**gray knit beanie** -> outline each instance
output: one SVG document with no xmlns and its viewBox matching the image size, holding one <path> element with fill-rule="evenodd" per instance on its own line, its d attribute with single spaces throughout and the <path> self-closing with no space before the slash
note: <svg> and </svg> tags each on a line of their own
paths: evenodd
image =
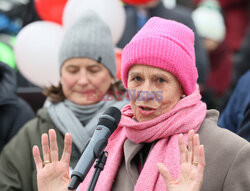
<svg viewBox="0 0 250 191">
<path fill-rule="evenodd" d="M 59 57 L 60 71 L 64 62 L 72 58 L 89 58 L 95 60 L 100 63 L 104 65 L 110 72 L 113 78 L 116 78 L 116 70 L 115 55 L 111 32 L 107 24 L 102 21 L 102 20 L 94 11 L 88 10 L 85 14 L 70 27 L 66 32 L 60 47 Z"/>
</svg>

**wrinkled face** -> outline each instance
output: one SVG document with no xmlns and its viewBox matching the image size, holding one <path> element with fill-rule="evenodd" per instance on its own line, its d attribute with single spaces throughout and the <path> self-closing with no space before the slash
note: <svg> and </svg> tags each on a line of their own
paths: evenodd
<svg viewBox="0 0 250 191">
<path fill-rule="evenodd" d="M 140 122 L 147 121 L 155 118 L 173 109 L 173 108 L 181 98 L 183 91 L 179 82 L 175 77 L 175 76 L 168 72 L 164 70 L 157 68 L 149 66 L 143 65 L 135 65 L 129 70 L 128 79 L 128 87 L 131 105 L 134 114 L 136 119 Z"/>
<path fill-rule="evenodd" d="M 104 95 L 108 90 L 110 86 L 114 81 L 107 68 L 94 60 L 87 58 L 73 58 L 66 61 L 63 65 L 61 71 L 61 79 L 60 79 L 65 97 L 76 104 L 83 105 L 90 105 L 98 102 L 102 99 Z"/>
</svg>

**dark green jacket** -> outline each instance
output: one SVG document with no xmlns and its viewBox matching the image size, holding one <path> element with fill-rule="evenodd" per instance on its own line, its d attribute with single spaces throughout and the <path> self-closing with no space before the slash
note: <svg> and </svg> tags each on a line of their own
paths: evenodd
<svg viewBox="0 0 250 191">
<path fill-rule="evenodd" d="M 57 136 L 58 145 L 59 153 L 60 158 L 63 150 L 64 142 L 64 136 L 55 126 L 51 120 L 48 114 L 47 109 L 43 108 L 37 112 L 37 117 L 30 121 L 23 127 L 20 130 L 4 148 L 0 156 L 0 190 L 3 191 L 37 191 L 36 174 L 36 169 L 32 153 L 32 148 L 34 145 L 38 145 L 40 150 L 40 154 L 42 155 L 41 150 L 41 135 L 44 133 L 48 133 L 48 129 L 55 129 Z M 72 148 L 72 153 L 70 165 L 73 169 L 81 155 L 81 153 L 77 150 L 74 144 Z"/>
</svg>

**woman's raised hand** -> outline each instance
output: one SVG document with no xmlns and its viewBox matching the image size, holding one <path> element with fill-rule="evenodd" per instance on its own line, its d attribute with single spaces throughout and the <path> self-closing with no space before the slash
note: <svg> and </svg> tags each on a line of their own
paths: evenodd
<svg viewBox="0 0 250 191">
<path fill-rule="evenodd" d="M 168 191 L 200 191 L 202 185 L 204 172 L 205 164 L 204 145 L 200 145 L 199 135 L 194 133 L 192 129 L 188 134 L 188 150 L 184 142 L 184 139 L 182 134 L 178 136 L 178 141 L 180 153 L 181 164 L 179 177 L 176 179 L 173 178 L 164 164 L 160 163 L 157 164 L 159 170 L 161 175 L 163 176 Z"/>
<path fill-rule="evenodd" d="M 39 148 L 35 145 L 33 148 L 33 155 L 36 166 L 37 172 L 37 182 L 39 191 L 68 191 L 68 186 L 70 181 L 69 170 L 69 165 L 71 153 L 72 139 L 71 134 L 65 134 L 64 145 L 64 150 L 60 161 L 58 158 L 58 148 L 57 143 L 56 134 L 55 130 L 51 129 L 49 131 L 49 141 L 47 133 L 42 135 L 42 147 L 43 157 L 44 161 L 41 160 Z"/>
</svg>

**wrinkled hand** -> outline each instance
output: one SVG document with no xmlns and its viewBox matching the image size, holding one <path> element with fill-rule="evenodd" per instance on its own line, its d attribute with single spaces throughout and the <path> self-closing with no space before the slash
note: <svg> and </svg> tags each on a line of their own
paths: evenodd
<svg viewBox="0 0 250 191">
<path fill-rule="evenodd" d="M 64 145 L 64 150 L 62 155 L 61 160 L 58 160 L 58 150 L 57 143 L 56 134 L 55 130 L 51 129 L 49 131 L 50 148 L 49 146 L 48 135 L 43 133 L 42 138 L 42 147 L 43 157 L 44 161 L 51 161 L 51 163 L 43 165 L 43 163 L 40 156 L 40 152 L 38 146 L 33 146 L 33 155 L 36 166 L 37 172 L 37 182 L 39 191 L 68 191 L 68 186 L 70 181 L 69 170 L 69 166 L 71 151 L 72 142 L 72 138 L 70 134 L 65 134 Z"/>
<path fill-rule="evenodd" d="M 178 141 L 180 153 L 181 164 L 179 177 L 176 179 L 173 178 L 166 167 L 162 163 L 158 163 L 157 166 L 160 172 L 160 173 L 163 177 L 168 191 L 200 191 L 202 184 L 205 165 L 204 145 L 200 145 L 199 137 L 198 133 L 194 135 L 194 131 L 192 129 L 188 134 L 188 150 L 186 147 L 183 136 L 182 134 L 178 136 Z"/>
</svg>

